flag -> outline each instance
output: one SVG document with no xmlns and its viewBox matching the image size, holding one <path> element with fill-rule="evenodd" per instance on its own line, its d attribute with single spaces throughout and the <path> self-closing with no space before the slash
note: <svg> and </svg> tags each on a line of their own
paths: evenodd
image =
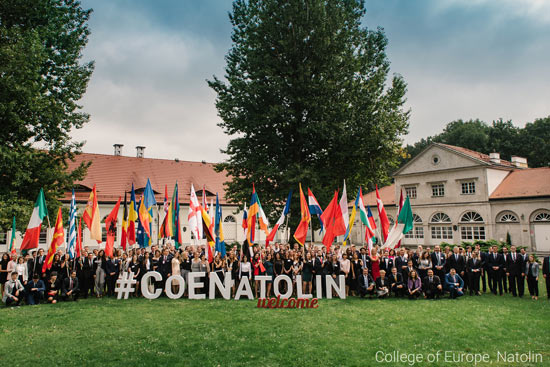
<svg viewBox="0 0 550 367">
<path fill-rule="evenodd" d="M 258 200 L 258 209 L 259 207 L 258 214 L 258 220 L 260 229 L 262 229 L 266 235 L 266 236 L 269 235 L 269 222 L 261 205 L 259 198 L 257 198 Z"/>
<path fill-rule="evenodd" d="M 242 227 L 246 235 L 247 229 L 247 209 L 246 204 L 245 202 L 243 210 Z"/>
<path fill-rule="evenodd" d="M 70 205 L 69 218 L 69 241 L 67 247 L 67 251 L 71 260 L 75 257 L 76 230 L 76 208 L 75 193 L 73 188 L 72 192 L 72 196 Z"/>
<path fill-rule="evenodd" d="M 376 184 L 376 189 L 377 205 L 378 213 L 384 241 L 386 241 L 388 235 L 390 224 L 385 211 L 383 203 L 379 195 L 379 193 L 377 185 Z"/>
<path fill-rule="evenodd" d="M 214 231 L 215 236 L 216 240 L 215 250 L 220 253 L 222 257 L 226 256 L 226 252 L 224 238 L 223 230 L 222 213 L 222 209 L 219 203 L 218 194 L 216 194 L 215 220 Z"/>
<path fill-rule="evenodd" d="M 322 221 L 325 225 L 325 234 L 322 241 L 328 251 L 329 251 L 335 237 L 341 235 L 345 234 L 346 228 L 342 215 L 340 206 L 338 203 L 338 193 L 336 190 L 334 196 L 321 216 Z"/>
<path fill-rule="evenodd" d="M 210 228 L 209 228 L 211 233 L 214 234 L 215 219 L 215 215 L 213 203 L 213 199 L 211 199 L 210 208 L 209 206 L 208 212 L 210 219 Z"/>
<path fill-rule="evenodd" d="M 349 221 L 348 202 L 346 188 L 345 179 L 344 182 L 342 194 L 342 196 L 339 203 L 342 217 L 343 219 L 346 230 L 349 226 Z"/>
<path fill-rule="evenodd" d="M 20 250 L 26 250 L 30 249 L 37 248 L 39 243 L 39 239 L 42 221 L 47 216 L 47 212 L 45 198 L 44 193 L 41 188 L 39 195 L 36 201 L 22 242 Z"/>
<path fill-rule="evenodd" d="M 248 211 L 247 216 L 247 234 L 246 239 L 251 247 L 254 243 L 255 235 L 256 217 L 259 211 L 258 198 L 256 193 L 254 183 L 253 186 L 253 190 L 251 200 Z"/>
<path fill-rule="evenodd" d="M 321 215 L 323 214 L 322 208 L 320 206 L 317 200 L 310 189 L 308 187 L 308 198 L 309 210 L 312 216 L 313 214 L 317 215 L 320 221 L 321 227 L 321 233 L 323 230 L 323 223 L 321 219 Z"/>
<path fill-rule="evenodd" d="M 165 233 L 166 229 L 166 221 L 168 217 L 168 213 L 170 209 L 170 202 L 168 201 L 168 197 L 167 186 L 165 183 L 165 193 L 163 203 L 163 216 L 161 222 L 160 220 L 161 226 L 158 235 L 159 239 L 167 237 Z"/>
<path fill-rule="evenodd" d="M 413 217 L 412 210 L 410 204 L 409 198 L 407 197 L 400 212 L 397 220 L 389 233 L 387 238 L 382 248 L 391 248 L 397 244 L 404 236 L 407 233 L 412 230 L 413 226 Z"/>
<path fill-rule="evenodd" d="M 172 205 L 172 230 L 173 238 L 175 243 L 175 247 L 178 248 L 182 245 L 182 237 L 180 221 L 179 210 L 178 184 L 176 182 L 172 198 L 171 207 Z"/>
<path fill-rule="evenodd" d="M 124 251 L 126 251 L 126 247 L 128 242 L 128 211 L 127 198 L 127 194 L 125 191 L 125 196 L 123 212 L 122 220 L 121 233 L 121 245 Z"/>
<path fill-rule="evenodd" d="M 58 211 L 53 237 L 44 262 L 42 269 L 42 274 L 52 267 L 53 259 L 58 247 L 62 245 L 64 241 L 64 233 L 61 206 Z"/>
<path fill-rule="evenodd" d="M 12 226 L 10 243 L 9 248 L 9 252 L 11 252 L 11 254 L 16 254 L 15 244 L 16 226 L 16 219 L 14 215 L 13 217 Z"/>
<path fill-rule="evenodd" d="M 195 244 L 199 244 L 200 239 L 202 239 L 203 232 L 202 227 L 203 227 L 202 222 L 201 209 L 193 184 L 191 186 L 190 202 L 189 207 L 188 220 L 189 226 L 193 235 L 195 240 Z"/>
<path fill-rule="evenodd" d="M 286 203 L 282 213 L 280 217 L 273 228 L 269 234 L 266 238 L 266 248 L 269 244 L 269 242 L 273 241 L 277 232 L 279 228 L 284 222 L 286 215 L 288 215 L 290 207 L 290 203 L 292 195 L 292 190 L 291 190 L 288 195 Z"/>
<path fill-rule="evenodd" d="M 105 220 L 105 224 L 107 235 L 105 249 L 105 254 L 109 257 L 113 256 L 114 243 L 117 231 L 117 225 L 118 211 L 120 206 L 121 200 L 120 196 L 118 200 L 111 212 Z"/>
<path fill-rule="evenodd" d="M 213 234 L 210 230 L 211 226 L 210 219 L 209 215 L 204 208 L 200 207 L 200 213 L 202 217 L 203 232 L 207 241 L 205 255 L 209 263 L 213 262 L 212 246 L 215 244 L 215 238 Z"/>
<path fill-rule="evenodd" d="M 82 220 L 83 219 L 79 218 L 78 225 L 78 227 L 76 239 L 76 256 L 79 257 L 81 256 L 82 246 Z"/>
<path fill-rule="evenodd" d="M 202 194 L 201 207 L 205 209 L 206 210 L 208 210 L 206 195 L 206 192 L 205 185 L 203 185 Z"/>
<path fill-rule="evenodd" d="M 173 196 L 171 201 L 168 201 L 167 192 L 167 184 L 165 187 L 165 196 L 163 208 L 164 208 L 164 216 L 161 227 L 159 233 L 159 238 L 167 238 L 171 239 L 173 236 L 173 226 L 174 222 L 173 215 L 174 209 L 173 205 L 174 203 Z M 175 191 L 173 194 L 174 195 Z"/>
<path fill-rule="evenodd" d="M 369 254 L 370 254 L 374 243 L 376 239 L 375 234 L 376 229 L 377 229 L 375 221 L 371 211 L 370 206 L 367 206 L 368 216 L 367 214 L 368 222 L 367 220 L 368 225 L 366 225 L 365 239 L 366 239 L 369 250 Z"/>
<path fill-rule="evenodd" d="M 85 223 L 88 227 L 90 231 L 90 238 L 95 239 L 98 243 L 102 243 L 102 236 L 100 222 L 100 213 L 97 198 L 96 189 L 96 185 L 94 184 L 92 192 L 91 192 L 86 206 L 82 217 Z"/>
<path fill-rule="evenodd" d="M 360 188 L 357 193 L 351 215 L 349 219 L 349 225 L 347 229 L 346 233 L 344 237 L 343 246 L 346 246 L 347 241 L 351 235 L 351 233 L 355 220 L 356 213 L 358 206 L 359 208 L 359 203 L 361 190 Z"/>
<path fill-rule="evenodd" d="M 299 188 L 300 190 L 300 196 L 301 216 L 301 220 L 294 234 L 294 238 L 299 244 L 303 246 L 306 240 L 308 228 L 309 228 L 309 224 L 311 217 L 307 201 L 304 195 L 300 184 Z"/>
<path fill-rule="evenodd" d="M 138 215 L 137 221 L 138 223 L 136 236 L 136 240 L 140 247 L 140 248 L 144 248 L 149 246 L 150 242 L 150 239 L 145 230 Z M 141 198 L 139 204 L 136 206 L 140 207 L 141 206 L 141 202 L 144 198 Z"/>
<path fill-rule="evenodd" d="M 151 185 L 150 180 L 148 179 L 141 202 L 139 209 L 139 218 L 146 233 L 149 238 L 151 238 L 153 216 L 152 218 L 152 210 L 156 203 L 155 197 Z"/>
<path fill-rule="evenodd" d="M 399 214 L 402 208 L 404 203 L 403 191 L 401 188 L 400 192 L 400 196 L 397 213 L 397 216 L 399 216 Z M 401 245 L 401 240 L 400 240 L 395 247 L 395 248 L 399 248 Z"/>
<path fill-rule="evenodd" d="M 128 221 L 127 240 L 129 245 L 132 245 L 136 243 L 136 226 L 135 224 L 138 219 L 137 207 L 138 208 L 135 195 L 134 186 L 132 183 L 131 197 L 129 205 L 128 216 Z"/>
</svg>

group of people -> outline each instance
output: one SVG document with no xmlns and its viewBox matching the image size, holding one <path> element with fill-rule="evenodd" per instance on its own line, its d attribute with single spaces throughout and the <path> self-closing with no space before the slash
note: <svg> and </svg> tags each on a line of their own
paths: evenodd
<svg viewBox="0 0 550 367">
<path fill-rule="evenodd" d="M 172 244 L 116 251 L 112 256 L 106 256 L 103 250 L 84 248 L 80 257 L 71 258 L 60 250 L 54 256 L 51 268 L 42 273 L 45 256 L 43 248 L 20 257 L 4 253 L 0 262 L 0 281 L 2 288 L 3 302 L 8 306 L 25 304 L 55 303 L 60 300 L 75 301 L 79 298 L 114 296 L 117 278 L 125 272 L 131 272 L 137 284 L 132 296 L 140 297 L 140 283 L 145 272 L 156 271 L 162 275 L 162 281 L 151 280 L 147 287 L 165 289 L 167 279 L 172 275 L 181 275 L 187 283 L 189 272 L 204 272 L 200 292 L 208 293 L 209 277 L 217 276 L 223 279 L 225 273 L 230 272 L 233 280 L 232 293 L 235 294 L 237 285 L 244 279 L 249 281 L 257 299 L 261 282 L 255 278 L 261 274 L 272 277 L 266 284 L 266 297 L 274 296 L 273 279 L 280 275 L 287 275 L 294 283 L 302 281 L 302 292 L 314 294 L 319 289 L 326 293 L 326 275 L 336 278 L 344 275 L 346 296 L 377 297 L 439 298 L 448 293 L 452 299 L 466 294 L 479 295 L 488 290 L 494 294 L 510 293 L 514 296 L 523 297 L 526 281 L 532 299 L 538 299 L 539 263 L 523 249 L 517 252 L 515 246 L 503 247 L 501 251 L 495 246 L 483 253 L 478 245 L 442 249 L 436 245 L 433 250 L 420 246 L 415 250 L 403 248 L 381 250 L 377 247 L 333 246 L 330 251 L 312 244 L 304 246 L 275 243 L 269 247 L 252 246 L 243 251 L 234 246 L 223 256 L 217 252 L 209 262 L 205 245 L 175 248 Z M 547 293 L 550 300 L 550 275 L 549 256 L 543 259 L 542 275 L 546 280 Z M 179 283 L 175 281 L 169 287 L 178 292 Z M 322 287 L 316 287 L 317 275 L 321 275 Z M 281 282 L 283 289 L 287 283 Z"/>
</svg>

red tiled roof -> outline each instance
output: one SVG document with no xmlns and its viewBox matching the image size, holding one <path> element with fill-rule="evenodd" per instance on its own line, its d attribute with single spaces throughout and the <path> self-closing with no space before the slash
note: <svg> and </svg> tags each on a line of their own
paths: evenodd
<svg viewBox="0 0 550 367">
<path fill-rule="evenodd" d="M 168 185 L 168 194 L 170 200 L 176 180 L 178 182 L 179 200 L 180 204 L 187 204 L 189 200 L 191 184 L 193 184 L 200 200 L 203 184 L 206 190 L 214 195 L 218 192 L 221 203 L 226 204 L 225 192 L 223 184 L 230 179 L 225 172 L 215 172 L 213 163 L 208 163 L 147 158 L 143 158 L 86 153 L 82 153 L 76 157 L 75 162 L 69 162 L 68 169 L 72 170 L 85 160 L 92 162 L 84 179 L 75 183 L 91 189 L 95 183 L 99 202 L 116 202 L 120 195 L 123 199 L 125 191 L 130 192 L 133 183 L 136 190 L 145 187 L 149 177 L 158 203 L 163 203 L 165 186 Z M 89 192 L 75 192 L 77 201 L 84 201 L 88 200 Z M 63 201 L 70 201 L 71 193 L 67 192 L 64 197 Z M 207 196 L 209 203 L 212 196 Z"/>
<path fill-rule="evenodd" d="M 469 156 L 475 159 L 481 160 L 487 163 L 495 165 L 509 166 L 513 166 L 512 163 L 503 159 L 500 159 L 500 164 L 496 164 L 492 162 L 491 163 L 490 157 L 489 155 L 478 152 L 465 148 L 446 144 L 440 143 L 435 143 L 438 145 L 446 147 L 455 151 Z"/>
<path fill-rule="evenodd" d="M 379 188 L 380 197 L 385 207 L 392 206 L 396 206 L 395 189 L 395 184 L 391 184 L 391 185 Z M 364 204 L 376 207 L 377 203 L 376 198 L 376 191 L 372 191 L 368 193 L 363 195 Z"/>
<path fill-rule="evenodd" d="M 490 196 L 490 199 L 497 199 L 518 198 L 527 197 L 550 196 L 550 167 L 542 167 L 540 168 L 521 169 L 510 172 L 499 185 Z"/>
</svg>

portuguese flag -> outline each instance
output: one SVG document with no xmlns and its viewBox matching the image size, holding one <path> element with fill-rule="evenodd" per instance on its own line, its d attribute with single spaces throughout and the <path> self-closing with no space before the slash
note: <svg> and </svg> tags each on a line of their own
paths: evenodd
<svg viewBox="0 0 550 367">
<path fill-rule="evenodd" d="M 45 198 L 44 194 L 43 189 L 41 189 L 33 210 L 31 217 L 24 236 L 23 241 L 21 245 L 21 250 L 26 250 L 36 248 L 38 247 L 42 221 L 47 216 L 47 212 Z"/>
</svg>

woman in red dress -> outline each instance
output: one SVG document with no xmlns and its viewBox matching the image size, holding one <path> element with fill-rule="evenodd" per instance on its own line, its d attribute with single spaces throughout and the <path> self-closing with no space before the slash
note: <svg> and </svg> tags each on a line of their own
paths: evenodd
<svg viewBox="0 0 550 367">
<path fill-rule="evenodd" d="M 380 267 L 379 269 L 380 259 L 376 249 L 372 249 L 371 252 L 370 260 L 371 264 L 371 271 L 373 280 L 376 280 L 379 276 L 380 278 Z"/>
</svg>

